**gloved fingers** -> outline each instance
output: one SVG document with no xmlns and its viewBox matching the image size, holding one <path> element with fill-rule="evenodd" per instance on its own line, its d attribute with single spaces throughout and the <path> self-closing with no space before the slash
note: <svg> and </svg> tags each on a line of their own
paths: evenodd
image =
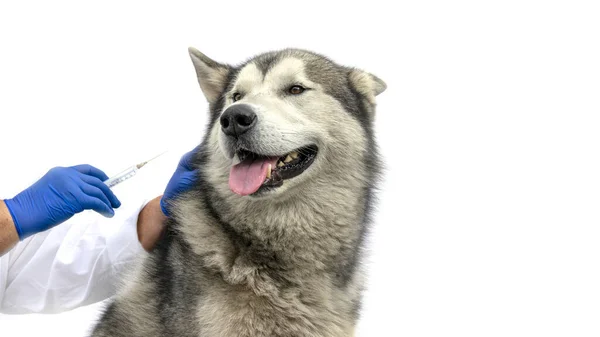
<svg viewBox="0 0 600 337">
<path fill-rule="evenodd" d="M 183 173 L 180 179 L 180 181 L 184 186 L 189 187 L 197 180 L 198 176 L 197 177 L 198 172 L 197 168 L 196 170 L 188 171 Z"/>
<path fill-rule="evenodd" d="M 103 194 L 107 197 L 110 202 L 109 204 L 114 208 L 119 208 L 121 205 L 121 203 L 111 189 L 99 179 L 95 177 L 89 176 L 84 174 L 80 174 L 80 179 L 84 182 L 97 188 L 101 190 Z"/>
<path fill-rule="evenodd" d="M 96 197 L 91 196 L 86 194 L 83 194 L 80 199 L 81 204 L 84 209 L 90 209 L 95 211 L 106 217 L 114 217 L 114 211 L 107 203 Z"/>
<path fill-rule="evenodd" d="M 81 190 L 85 195 L 96 198 L 100 200 L 110 208 L 112 208 L 110 202 L 107 197 L 103 192 L 103 191 L 96 187 L 92 185 L 88 184 L 83 184 L 79 186 Z"/>
<path fill-rule="evenodd" d="M 101 170 L 95 167 L 88 164 L 84 164 L 80 165 L 72 166 L 72 168 L 83 174 L 90 176 L 95 177 L 101 180 L 102 182 L 110 178 Z"/>
<path fill-rule="evenodd" d="M 200 147 L 200 145 L 196 147 L 191 151 L 183 155 L 181 159 L 180 158 L 179 166 L 184 168 L 187 170 L 193 170 L 192 163 L 193 156 L 197 153 Z"/>
</svg>

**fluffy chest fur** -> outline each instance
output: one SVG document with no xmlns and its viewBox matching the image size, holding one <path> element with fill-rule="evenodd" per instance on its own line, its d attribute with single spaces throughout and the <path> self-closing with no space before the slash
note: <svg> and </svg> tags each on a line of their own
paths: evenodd
<svg viewBox="0 0 600 337">
<path fill-rule="evenodd" d="M 257 271 L 251 277 L 252 286 L 232 286 L 224 282 L 215 280 L 210 287 L 210 291 L 198 306 L 197 315 L 201 330 L 208 336 L 349 336 L 354 324 L 350 316 L 352 309 L 352 302 L 340 294 L 331 281 L 325 282 L 326 278 L 317 276 L 312 279 L 306 279 L 303 285 L 290 285 L 286 288 L 281 288 L 277 282 Z"/>
<path fill-rule="evenodd" d="M 338 212 L 324 212 L 319 215 L 320 207 L 314 208 L 312 203 L 294 202 L 292 210 L 286 204 L 274 209 L 266 203 L 264 211 L 257 205 L 251 205 L 255 210 L 242 219 L 231 218 L 228 222 L 210 205 L 216 202 L 228 203 L 209 192 L 205 195 L 191 194 L 189 200 L 178 203 L 180 229 L 195 259 L 199 260 L 198 281 L 204 290 L 202 298 L 198 300 L 196 314 L 201 330 L 211 336 L 349 336 L 356 319 L 362 282 L 362 276 L 354 261 L 361 234 L 361 205 L 338 205 Z M 254 219 L 251 214 L 263 214 Z"/>
</svg>

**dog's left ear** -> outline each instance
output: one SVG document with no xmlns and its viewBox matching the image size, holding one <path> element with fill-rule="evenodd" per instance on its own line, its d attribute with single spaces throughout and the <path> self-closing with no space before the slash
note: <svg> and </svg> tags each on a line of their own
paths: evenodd
<svg viewBox="0 0 600 337">
<path fill-rule="evenodd" d="M 195 68 L 199 84 L 206 98 L 210 104 L 215 103 L 225 88 L 230 69 L 230 67 L 219 63 L 211 59 L 199 51 L 192 47 L 189 47 L 188 50 L 193 64 Z"/>
<path fill-rule="evenodd" d="M 375 97 L 385 91 L 387 87 L 386 83 L 382 80 L 376 76 L 367 72 L 356 69 L 350 70 L 349 79 L 356 90 L 363 95 L 373 104 L 375 104 Z"/>
</svg>

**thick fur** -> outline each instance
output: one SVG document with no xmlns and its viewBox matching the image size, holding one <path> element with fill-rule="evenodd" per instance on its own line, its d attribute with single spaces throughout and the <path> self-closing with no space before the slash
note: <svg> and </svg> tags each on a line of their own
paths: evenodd
<svg viewBox="0 0 600 337">
<path fill-rule="evenodd" d="M 173 336 L 234 337 L 352 336 L 359 315 L 364 279 L 360 261 L 372 207 L 374 185 L 380 172 L 373 128 L 375 97 L 386 89 L 385 82 L 361 70 L 341 66 L 322 56 L 308 51 L 292 49 L 262 54 L 239 66 L 222 65 L 193 49 L 189 50 L 202 91 L 209 103 L 210 119 L 205 138 L 194 160 L 199 172 L 197 187 L 170 204 L 174 215 L 168 222 L 166 234 L 152 253 L 147 256 L 124 288 L 106 310 L 93 332 L 92 336 Z M 236 149 L 240 147 L 262 154 L 281 155 L 308 144 L 316 144 L 319 150 L 314 163 L 303 173 L 273 191 L 256 196 L 238 196 L 228 188 L 228 178 Z M 219 124 L 219 116 L 231 104 L 248 104 L 255 110 L 259 121 L 254 130 L 237 142 L 224 135 Z M 293 97 L 285 90 L 296 83 L 311 89 Z M 240 93 L 241 100 L 233 102 L 233 93 Z"/>
</svg>

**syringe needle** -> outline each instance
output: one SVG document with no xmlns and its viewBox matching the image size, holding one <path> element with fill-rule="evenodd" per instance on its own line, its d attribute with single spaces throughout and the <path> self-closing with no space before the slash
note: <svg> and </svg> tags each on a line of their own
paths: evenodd
<svg viewBox="0 0 600 337">
<path fill-rule="evenodd" d="M 151 161 L 159 157 L 168 151 L 165 151 L 148 160 L 138 164 L 136 166 L 138 169 L 142 167 Z"/>
</svg>

